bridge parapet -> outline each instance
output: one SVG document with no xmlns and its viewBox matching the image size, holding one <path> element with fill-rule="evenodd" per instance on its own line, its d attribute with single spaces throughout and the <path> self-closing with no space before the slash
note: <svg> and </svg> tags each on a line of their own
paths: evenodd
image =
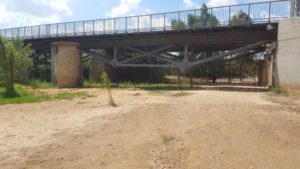
<svg viewBox="0 0 300 169">
<path fill-rule="evenodd" d="M 0 30 L 0 35 L 7 38 L 37 39 L 44 38 L 71 37 L 94 36 L 103 36 L 124 34 L 156 32 L 189 30 L 206 29 L 210 29 L 216 27 L 220 27 L 237 26 L 231 24 L 232 16 L 241 12 L 246 14 L 252 18 L 245 22 L 238 23 L 239 26 L 248 26 L 251 24 L 262 24 L 275 23 L 286 18 L 290 17 L 291 10 L 290 12 L 291 0 L 280 0 L 274 1 L 253 3 L 209 8 L 163 13 L 135 16 L 114 18 L 95 20 L 70 22 L 33 26 L 3 29 Z M 211 18 L 206 18 L 207 22 L 204 24 L 193 24 L 189 23 L 189 17 L 203 17 L 203 13 L 207 14 Z M 218 22 L 213 22 L 216 18 Z M 177 20 L 178 24 L 171 24 L 176 22 Z"/>
</svg>

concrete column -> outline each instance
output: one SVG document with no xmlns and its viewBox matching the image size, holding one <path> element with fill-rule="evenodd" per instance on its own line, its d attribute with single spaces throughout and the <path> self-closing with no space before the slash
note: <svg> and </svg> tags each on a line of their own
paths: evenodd
<svg viewBox="0 0 300 169">
<path fill-rule="evenodd" d="M 112 81 L 114 81 L 116 77 L 115 76 L 116 73 L 115 72 L 113 67 L 106 63 L 93 57 L 91 57 L 90 70 L 90 76 L 89 76 L 91 81 L 100 81 L 102 73 L 105 72 L 107 73 Z M 101 49 L 96 49 L 98 50 L 93 50 L 100 55 L 108 57 L 113 57 L 113 54 L 108 53 L 107 50 Z"/>
<path fill-rule="evenodd" d="M 272 69 L 273 65 L 273 56 L 272 54 L 268 54 L 264 56 L 264 59 L 261 65 L 260 80 L 260 85 L 263 86 L 272 86 L 272 79 L 273 67 Z"/>
<path fill-rule="evenodd" d="M 300 14 L 300 0 L 291 0 L 291 17 L 297 17 L 298 16 L 299 18 Z"/>
<path fill-rule="evenodd" d="M 82 64 L 79 50 L 77 49 L 78 45 L 77 43 L 67 42 L 57 42 L 52 44 L 51 56 L 52 80 L 54 83 L 55 81 L 59 88 L 62 88 L 77 87 L 82 85 Z"/>
<path fill-rule="evenodd" d="M 282 21 L 279 22 L 278 39 L 278 45 L 277 50 L 276 63 L 274 72 L 277 72 L 276 76 L 275 74 L 277 85 L 279 85 L 300 86 L 300 30 L 300 18 L 294 17 L 296 18 L 293 18 Z"/>
<path fill-rule="evenodd" d="M 89 80 L 92 81 L 100 81 L 101 75 L 104 70 L 103 71 L 104 64 L 105 63 L 101 61 L 96 59 L 97 58 L 91 57 L 90 64 Z"/>
</svg>

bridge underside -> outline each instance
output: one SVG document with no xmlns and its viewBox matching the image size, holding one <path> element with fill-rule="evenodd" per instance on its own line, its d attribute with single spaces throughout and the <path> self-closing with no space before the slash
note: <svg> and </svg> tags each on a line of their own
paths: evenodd
<svg viewBox="0 0 300 169">
<path fill-rule="evenodd" d="M 277 24 L 273 24 L 274 29 L 268 31 L 266 27 L 269 24 L 262 24 L 258 25 L 252 25 L 248 27 L 243 26 L 241 27 L 224 27 L 212 28 L 197 30 L 171 31 L 160 32 L 138 33 L 96 36 L 92 35 L 88 35 L 79 37 L 65 37 L 53 38 L 33 39 L 26 41 L 32 44 L 37 53 L 41 53 L 49 50 L 52 42 L 74 42 L 79 43 L 79 48 L 84 50 L 91 49 L 110 49 L 114 47 L 133 47 L 139 49 L 144 49 L 151 50 L 168 45 L 183 45 L 185 44 L 192 45 L 199 50 L 207 51 L 209 50 L 213 51 L 222 50 L 222 51 L 235 49 L 245 45 L 260 41 L 277 41 Z"/>
<path fill-rule="evenodd" d="M 138 34 L 107 36 L 85 36 L 73 38 L 60 38 L 36 39 L 29 41 L 35 49 L 37 54 L 45 54 L 49 56 L 49 50 L 53 42 L 75 42 L 78 46 L 78 50 L 95 59 L 110 65 L 115 68 L 120 67 L 142 67 L 165 68 L 178 68 L 183 73 L 188 73 L 192 68 L 201 66 L 216 62 L 224 62 L 264 52 L 267 48 L 267 44 L 271 44 L 277 40 L 277 25 L 271 30 L 267 30 L 267 24 L 261 25 L 254 25 L 250 27 L 224 27 L 220 28 L 199 30 L 179 31 L 169 31 L 161 33 L 142 33 Z"/>
</svg>

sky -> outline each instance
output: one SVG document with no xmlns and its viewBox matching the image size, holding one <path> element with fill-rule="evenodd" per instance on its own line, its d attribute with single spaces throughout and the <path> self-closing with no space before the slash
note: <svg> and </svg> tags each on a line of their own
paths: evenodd
<svg viewBox="0 0 300 169">
<path fill-rule="evenodd" d="M 210 7 L 246 3 L 250 3 L 260 1 L 269 1 L 267 0 L 0 0 L 0 29 L 13 27 L 37 25 L 42 24 L 73 21 L 97 19 L 126 16 L 155 13 L 199 8 L 204 2 Z"/>
</svg>

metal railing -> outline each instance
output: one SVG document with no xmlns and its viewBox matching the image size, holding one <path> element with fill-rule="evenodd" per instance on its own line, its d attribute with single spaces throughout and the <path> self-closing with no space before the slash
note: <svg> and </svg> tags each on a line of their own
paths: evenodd
<svg viewBox="0 0 300 169">
<path fill-rule="evenodd" d="M 277 22 L 280 20 L 290 17 L 290 12 L 291 0 L 280 0 L 278 1 L 263 2 L 217 7 L 211 8 L 207 8 L 207 12 L 211 18 L 215 17 L 218 21 L 218 24 L 212 24 L 192 26 L 188 24 L 190 16 L 201 17 L 201 15 L 205 9 L 197 9 L 173 12 L 144 15 L 137 16 L 123 17 L 104 19 L 83 21 L 59 23 L 15 28 L 4 29 L 0 29 L 0 35 L 7 38 L 14 38 L 31 39 L 44 38 L 67 37 L 90 36 L 96 36 L 118 34 L 125 34 L 143 32 L 149 32 L 170 31 L 180 29 L 201 29 L 209 27 L 214 27 L 229 26 L 234 15 L 240 12 L 246 13 L 251 19 L 247 25 L 251 24 L 272 23 Z M 172 21 L 181 21 L 185 26 L 180 28 L 172 26 Z"/>
</svg>

